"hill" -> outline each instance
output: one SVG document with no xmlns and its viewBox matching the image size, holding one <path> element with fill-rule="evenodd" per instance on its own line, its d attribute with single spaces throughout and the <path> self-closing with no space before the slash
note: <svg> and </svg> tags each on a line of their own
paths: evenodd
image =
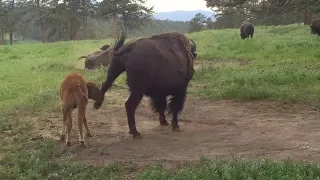
<svg viewBox="0 0 320 180">
<path fill-rule="evenodd" d="M 212 16 L 212 20 L 215 21 L 215 18 L 213 17 L 214 13 L 212 11 L 198 10 L 186 11 L 180 10 L 176 10 L 178 11 L 160 12 L 155 14 L 154 17 L 156 19 L 162 20 L 166 20 L 179 21 L 189 21 L 196 15 L 194 14 L 201 13 L 205 15 L 205 16 L 210 17 Z"/>
</svg>

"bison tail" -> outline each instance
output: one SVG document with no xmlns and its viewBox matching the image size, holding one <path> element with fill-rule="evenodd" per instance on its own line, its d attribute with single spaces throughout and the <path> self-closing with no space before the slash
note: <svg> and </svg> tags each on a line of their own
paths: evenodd
<svg viewBox="0 0 320 180">
<path fill-rule="evenodd" d="M 123 30 L 121 35 L 119 36 L 118 37 L 115 41 L 114 50 L 114 52 L 117 52 L 119 48 L 121 48 L 124 44 L 127 37 L 127 35 L 125 31 Z"/>
<path fill-rule="evenodd" d="M 87 58 L 87 56 L 82 56 L 77 59 L 79 60 L 83 58 Z"/>
</svg>

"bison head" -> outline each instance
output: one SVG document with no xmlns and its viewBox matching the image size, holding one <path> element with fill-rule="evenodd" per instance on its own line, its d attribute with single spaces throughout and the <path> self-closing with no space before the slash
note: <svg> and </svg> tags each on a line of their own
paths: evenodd
<svg viewBox="0 0 320 180">
<path fill-rule="evenodd" d="M 86 60 L 85 63 L 85 68 L 88 69 L 96 69 L 94 63 L 90 60 Z"/>
<path fill-rule="evenodd" d="M 316 34 L 316 28 L 311 25 L 310 28 L 312 34 Z"/>
<path fill-rule="evenodd" d="M 192 43 L 191 46 L 191 53 L 193 54 L 194 58 L 198 55 L 197 54 L 195 51 L 196 51 L 196 43 L 191 39 L 190 39 Z"/>
<path fill-rule="evenodd" d="M 87 82 L 88 96 L 88 98 L 93 100 L 95 101 L 94 106 L 95 109 L 99 109 L 101 106 L 105 96 L 104 94 L 96 84 L 92 82 Z"/>
</svg>

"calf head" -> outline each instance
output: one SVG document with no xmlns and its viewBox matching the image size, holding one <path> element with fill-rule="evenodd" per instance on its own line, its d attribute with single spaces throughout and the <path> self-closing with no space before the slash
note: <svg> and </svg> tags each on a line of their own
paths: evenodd
<svg viewBox="0 0 320 180">
<path fill-rule="evenodd" d="M 92 82 L 87 82 L 88 96 L 88 98 L 93 100 L 95 101 L 94 103 L 94 107 L 95 109 L 99 109 L 101 106 L 103 102 L 105 96 L 104 94 L 96 84 Z"/>
</svg>

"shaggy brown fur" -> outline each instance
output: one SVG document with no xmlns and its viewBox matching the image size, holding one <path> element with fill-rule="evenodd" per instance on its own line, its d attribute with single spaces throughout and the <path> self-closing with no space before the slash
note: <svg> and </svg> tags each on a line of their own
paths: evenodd
<svg viewBox="0 0 320 180">
<path fill-rule="evenodd" d="M 316 19 L 314 19 L 311 24 L 310 27 L 311 33 L 314 34 L 320 35 L 320 18 Z"/>
<path fill-rule="evenodd" d="M 113 57 L 109 68 L 107 78 L 103 83 L 101 90 L 105 92 L 109 89 L 114 81 L 122 72 L 126 71 L 127 77 L 127 83 L 131 92 L 129 98 L 125 104 L 127 114 L 129 129 L 129 133 L 136 137 L 140 135 L 135 126 L 135 111 L 139 103 L 144 95 L 149 96 L 153 107 L 154 111 L 159 113 L 159 120 L 161 125 L 168 125 L 164 113 L 167 107 L 166 97 L 172 95 L 169 105 L 169 112 L 172 112 L 172 121 L 171 119 L 172 130 L 179 131 L 178 118 L 178 113 L 182 111 L 187 91 L 187 87 L 189 82 L 192 78 L 195 71 L 193 67 L 193 63 L 196 47 L 195 43 L 183 34 L 178 32 L 165 33 L 146 38 L 139 39 L 127 45 L 123 45 L 126 38 L 125 33 L 120 37 L 115 44 Z"/>
<path fill-rule="evenodd" d="M 71 114 L 74 109 L 78 108 L 78 119 L 79 137 L 79 141 L 83 147 L 84 145 L 84 137 L 82 129 L 83 125 L 84 125 L 86 132 L 87 136 L 90 137 L 92 136 L 87 124 L 86 116 L 85 115 L 86 107 L 88 103 L 88 99 L 92 99 L 96 101 L 94 104 L 94 109 L 99 109 L 100 105 L 98 107 L 96 103 L 101 104 L 100 100 L 104 99 L 104 93 L 102 93 L 95 83 L 90 82 L 86 82 L 80 74 L 73 72 L 66 76 L 62 82 L 60 86 L 60 98 L 62 101 L 62 108 L 61 108 L 63 116 L 62 122 L 63 122 L 62 130 L 61 135 L 61 140 L 66 140 L 67 147 L 71 145 L 70 140 L 70 134 L 72 127 L 72 119 Z M 67 132 L 67 138 L 65 138 L 66 130 Z"/>
<path fill-rule="evenodd" d="M 248 38 L 250 36 L 252 39 L 253 37 L 254 32 L 254 28 L 253 24 L 247 21 L 244 21 L 241 26 L 240 29 L 240 35 L 242 39 Z"/>
</svg>

